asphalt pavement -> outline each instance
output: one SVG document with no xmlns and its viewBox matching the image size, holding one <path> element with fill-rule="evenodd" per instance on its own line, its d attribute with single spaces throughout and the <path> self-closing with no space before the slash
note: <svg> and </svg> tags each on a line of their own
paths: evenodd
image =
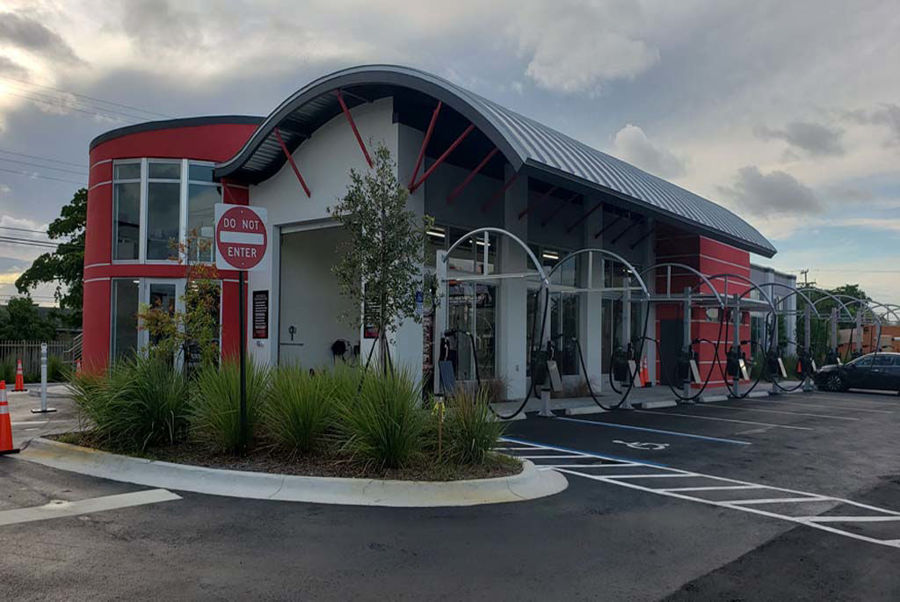
<svg viewBox="0 0 900 602">
<path fill-rule="evenodd" d="M 0 457 L 0 523 L 5 511 L 83 503 L 84 513 L 0 526 L 0 588 L 9 600 L 118 599 L 251 599 L 367 600 L 378 599 L 661 600 L 900 599 L 899 548 L 871 541 L 900 541 L 900 521 L 878 518 L 900 510 L 900 456 L 896 440 L 900 417 L 900 397 L 883 395 L 815 393 L 671 408 L 645 412 L 615 412 L 567 419 L 530 417 L 510 424 L 508 452 L 537 457 L 535 464 L 563 466 L 571 485 L 564 493 L 536 501 L 469 508 L 413 509 L 366 508 L 234 499 L 175 492 L 177 498 L 157 502 L 145 488 L 62 472 L 9 457 Z M 15 441 L 77 423 L 67 400 L 52 400 L 61 412 L 36 419 L 11 397 Z M 831 531 L 793 521 L 804 514 L 857 518 L 852 522 L 822 522 Z M 133 494 L 135 506 L 114 507 L 123 494 Z M 796 500 L 769 506 L 752 497 Z"/>
</svg>

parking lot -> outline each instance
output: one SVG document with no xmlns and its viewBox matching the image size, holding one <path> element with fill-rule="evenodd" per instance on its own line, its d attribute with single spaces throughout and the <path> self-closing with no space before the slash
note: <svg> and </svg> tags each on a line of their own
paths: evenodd
<svg viewBox="0 0 900 602">
<path fill-rule="evenodd" d="M 900 553 L 900 460 L 895 439 L 900 423 L 900 397 L 870 393 L 814 393 L 574 417 L 538 418 L 511 423 L 504 451 L 525 456 L 546 469 L 564 471 L 571 484 L 564 493 L 537 501 L 470 508 L 420 509 L 362 508 L 233 499 L 176 492 L 180 498 L 2 527 L 2 582 L 13 599 L 168 597 L 355 599 L 631 599 L 898 599 L 900 579 L 895 569 Z M 54 501 L 101 499 L 146 488 L 65 473 L 12 458 L 0 458 L 0 513 Z M 15 427 L 18 442 L 35 425 Z"/>
</svg>

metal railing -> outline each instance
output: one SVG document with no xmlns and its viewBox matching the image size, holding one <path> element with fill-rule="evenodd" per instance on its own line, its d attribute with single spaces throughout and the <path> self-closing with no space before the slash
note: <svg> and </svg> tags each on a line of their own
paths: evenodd
<svg viewBox="0 0 900 602">
<path fill-rule="evenodd" d="M 15 367 L 17 361 L 21 359 L 23 366 L 23 372 L 27 375 L 39 374 L 41 365 L 41 345 L 44 341 L 24 341 L 0 340 L 0 365 L 11 364 Z M 77 356 L 72 355 L 75 346 L 73 341 L 48 341 L 48 357 L 58 357 L 68 365 L 74 364 L 74 359 L 80 356 L 80 335 L 77 336 Z"/>
</svg>

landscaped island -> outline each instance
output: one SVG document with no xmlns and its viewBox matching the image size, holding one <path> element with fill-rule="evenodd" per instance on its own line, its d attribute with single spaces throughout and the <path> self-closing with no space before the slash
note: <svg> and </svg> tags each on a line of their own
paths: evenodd
<svg viewBox="0 0 900 602">
<path fill-rule="evenodd" d="M 242 437 L 239 407 L 239 371 L 235 362 L 205 365 L 189 378 L 165 361 L 153 356 L 120 361 L 103 374 L 78 374 L 70 384 L 85 430 L 58 436 L 64 442 L 152 459 L 212 467 L 299 475 L 378 478 L 424 481 L 436 481 L 507 476 L 521 471 L 520 461 L 493 452 L 506 427 L 491 415 L 487 390 L 468 391 L 464 389 L 442 402 L 423 396 L 420 385 L 405 372 L 345 367 L 313 373 L 292 365 L 269 369 L 250 364 L 247 371 L 247 433 Z"/>
</svg>

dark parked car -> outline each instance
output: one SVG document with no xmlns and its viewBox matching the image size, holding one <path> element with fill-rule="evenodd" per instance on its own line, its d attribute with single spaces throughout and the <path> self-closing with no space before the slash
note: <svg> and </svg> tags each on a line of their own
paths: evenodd
<svg viewBox="0 0 900 602">
<path fill-rule="evenodd" d="M 816 374 L 816 382 L 820 389 L 832 391 L 844 391 L 851 388 L 896 391 L 900 394 L 900 353 L 894 352 L 879 352 L 864 355 L 843 365 L 832 364 L 823 366 Z"/>
</svg>

